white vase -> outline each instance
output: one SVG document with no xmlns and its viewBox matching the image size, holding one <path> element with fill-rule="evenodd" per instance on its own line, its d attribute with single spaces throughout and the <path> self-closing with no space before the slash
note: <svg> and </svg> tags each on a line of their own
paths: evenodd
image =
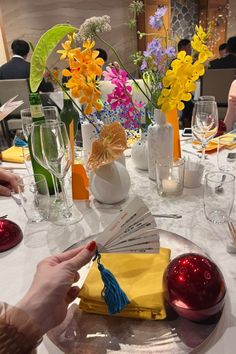
<svg viewBox="0 0 236 354">
<path fill-rule="evenodd" d="M 85 164 L 92 150 L 92 144 L 94 140 L 98 139 L 99 135 L 99 132 L 103 124 L 102 122 L 98 121 L 94 123 L 96 125 L 95 126 L 85 120 L 81 125 L 81 130 L 83 147 L 84 157 Z"/>
<path fill-rule="evenodd" d="M 156 181 L 156 162 L 161 159 L 171 160 L 172 162 L 173 156 L 173 130 L 172 125 L 166 122 L 166 118 L 164 114 L 158 109 L 154 109 L 154 115 L 155 125 L 149 125 L 148 130 L 148 164 L 149 178 Z"/>
<path fill-rule="evenodd" d="M 128 172 L 124 165 L 117 161 L 111 163 L 98 168 L 90 174 L 90 190 L 93 195 L 95 199 L 102 203 L 109 204 L 114 204 L 120 202 L 126 198 L 128 194 L 130 187 L 130 177 Z"/>
<path fill-rule="evenodd" d="M 139 169 L 147 171 L 148 169 L 148 154 L 147 137 L 147 133 L 143 132 L 141 132 L 141 138 L 132 146 L 131 153 L 131 157 L 133 161 L 135 167 Z"/>
</svg>

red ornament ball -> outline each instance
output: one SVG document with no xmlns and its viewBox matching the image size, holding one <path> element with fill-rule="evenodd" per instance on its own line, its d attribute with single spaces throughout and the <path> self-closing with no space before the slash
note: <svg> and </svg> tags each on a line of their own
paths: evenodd
<svg viewBox="0 0 236 354">
<path fill-rule="evenodd" d="M 209 259 L 202 255 L 194 253 L 187 253 L 177 257 L 171 261 L 166 270 L 164 276 L 164 281 L 165 297 L 170 306 L 181 316 L 194 321 L 202 321 L 218 313 L 223 308 L 226 288 L 223 276 L 218 267 Z"/>
<path fill-rule="evenodd" d="M 15 246 L 22 240 L 23 236 L 22 230 L 20 228 L 17 224 L 7 219 L 0 219 L 0 252 L 6 251 L 7 250 Z"/>
</svg>

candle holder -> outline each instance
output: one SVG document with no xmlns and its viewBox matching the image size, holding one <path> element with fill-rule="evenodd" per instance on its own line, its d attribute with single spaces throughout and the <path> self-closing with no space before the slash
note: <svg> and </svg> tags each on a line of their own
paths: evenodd
<svg viewBox="0 0 236 354">
<path fill-rule="evenodd" d="M 173 162 L 169 159 L 165 157 L 156 162 L 156 175 L 157 191 L 160 196 L 169 197 L 174 197 L 182 194 L 183 190 L 184 182 L 184 173 L 185 159 L 179 159 Z"/>
</svg>

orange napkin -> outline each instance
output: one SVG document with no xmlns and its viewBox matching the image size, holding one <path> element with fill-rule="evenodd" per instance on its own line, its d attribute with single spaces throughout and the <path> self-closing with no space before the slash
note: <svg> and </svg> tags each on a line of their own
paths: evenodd
<svg viewBox="0 0 236 354">
<path fill-rule="evenodd" d="M 89 180 L 87 176 L 86 172 L 82 164 L 73 164 L 72 167 L 72 192 L 73 200 L 88 200 L 89 198 L 89 193 L 88 189 L 89 185 Z"/>
</svg>

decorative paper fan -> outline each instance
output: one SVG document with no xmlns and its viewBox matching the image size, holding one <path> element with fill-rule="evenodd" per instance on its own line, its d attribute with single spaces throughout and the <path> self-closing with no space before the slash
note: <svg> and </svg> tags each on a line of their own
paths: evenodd
<svg viewBox="0 0 236 354">
<path fill-rule="evenodd" d="M 99 139 L 93 142 L 91 154 L 87 163 L 87 167 L 91 170 L 99 167 L 109 163 L 120 158 L 123 152 L 127 147 L 127 143 L 126 134 L 124 129 L 119 122 L 115 122 L 111 124 L 104 125 L 100 133 Z"/>
<path fill-rule="evenodd" d="M 139 197 L 134 197 L 126 207 L 120 213 L 115 219 L 96 239 L 98 251 L 104 253 L 159 253 L 159 232 L 156 225 L 155 219 L 148 208 Z"/>
</svg>

